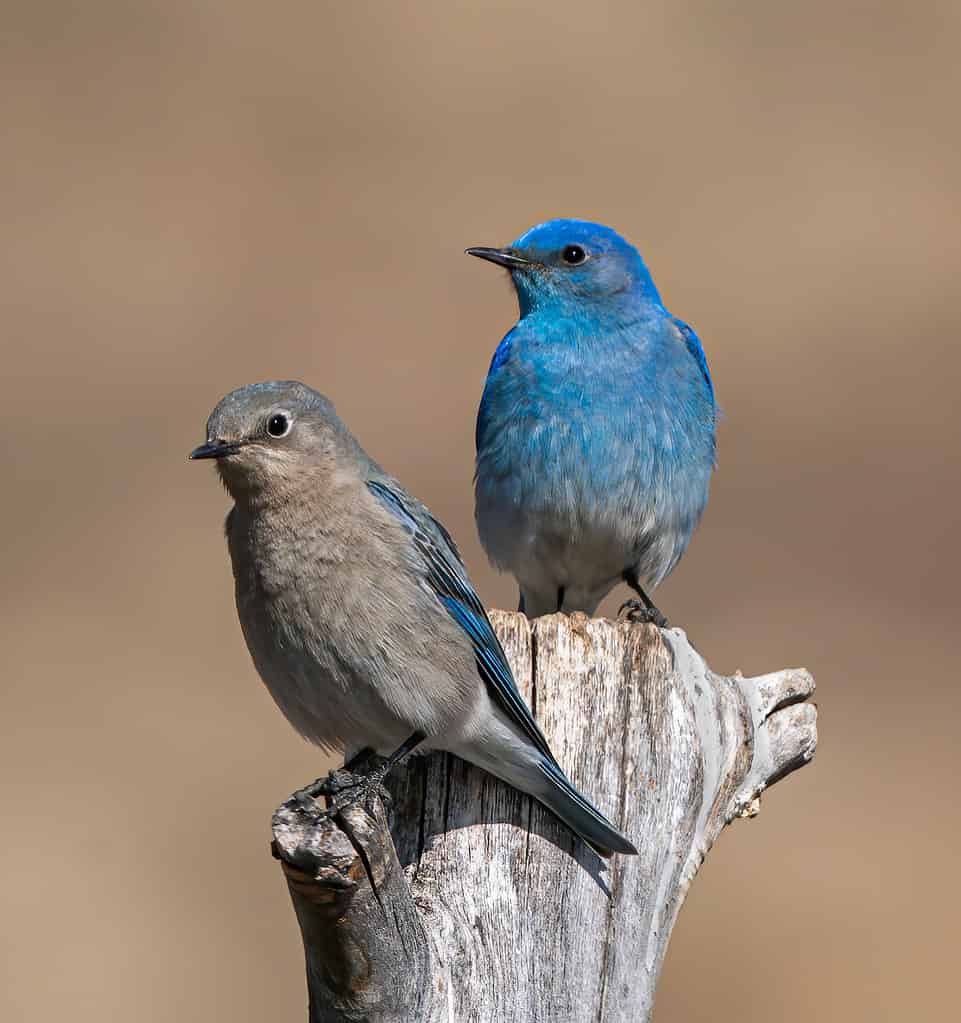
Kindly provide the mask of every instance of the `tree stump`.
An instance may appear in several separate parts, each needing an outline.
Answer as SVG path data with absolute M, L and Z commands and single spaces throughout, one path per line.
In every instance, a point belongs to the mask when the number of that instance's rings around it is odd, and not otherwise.
M 274 815 L 274 850 L 283 867 L 306 948 L 310 1022 L 343 1021 L 454 1023 L 640 1023 L 650 1018 L 658 976 L 674 921 L 697 870 L 721 829 L 734 818 L 756 814 L 762 790 L 811 759 L 816 746 L 816 709 L 805 701 L 815 687 L 807 671 L 788 669 L 754 679 L 713 674 L 681 630 L 557 614 L 529 622 L 522 614 L 493 612 L 491 618 L 522 691 L 568 777 L 635 843 L 641 854 L 602 860 L 532 799 L 447 753 L 412 758 L 388 779 L 392 815 L 376 797 L 329 820 L 311 803 L 291 798 Z

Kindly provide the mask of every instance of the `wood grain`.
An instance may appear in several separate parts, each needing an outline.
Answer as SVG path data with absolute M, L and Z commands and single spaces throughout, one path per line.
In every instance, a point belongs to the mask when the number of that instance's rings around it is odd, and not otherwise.
M 390 776 L 391 820 L 376 797 L 330 821 L 294 799 L 274 814 L 274 849 L 282 861 L 306 948 L 311 1021 L 396 1021 L 522 1023 L 635 1023 L 650 1019 L 658 976 L 674 922 L 699 866 L 725 824 L 756 812 L 761 790 L 812 759 L 816 743 L 816 708 L 804 701 L 815 689 L 808 672 L 788 669 L 755 679 L 716 676 L 680 630 L 555 614 L 530 622 L 521 614 L 494 612 L 491 617 L 523 692 L 568 776 L 636 843 L 640 855 L 602 861 L 533 800 L 449 754 L 416 757 Z

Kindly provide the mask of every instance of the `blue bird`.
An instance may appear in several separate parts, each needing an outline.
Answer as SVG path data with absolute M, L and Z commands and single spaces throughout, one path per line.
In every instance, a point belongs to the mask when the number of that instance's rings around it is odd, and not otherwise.
M 611 228 L 581 220 L 557 219 L 535 226 L 506 248 L 469 248 L 467 253 L 507 268 L 518 296 L 520 319 L 499 344 L 493 356 L 478 413 L 476 435 L 475 514 L 481 541 L 494 566 L 512 572 L 520 586 L 520 607 L 530 618 L 556 611 L 593 613 L 604 596 L 622 580 L 641 598 L 629 603 L 635 618 L 667 624 L 643 587 L 653 590 L 679 562 L 705 509 L 715 457 L 716 404 L 704 351 L 693 329 L 667 311 L 639 252 Z

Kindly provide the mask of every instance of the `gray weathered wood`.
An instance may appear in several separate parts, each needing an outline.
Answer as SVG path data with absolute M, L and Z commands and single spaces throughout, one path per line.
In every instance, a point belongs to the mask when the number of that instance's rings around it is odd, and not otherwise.
M 755 814 L 761 790 L 812 758 L 816 744 L 815 707 L 803 702 L 814 690 L 813 680 L 804 670 L 787 670 L 752 679 L 715 676 L 680 630 L 553 614 L 530 624 L 522 615 L 494 612 L 491 617 L 523 691 L 568 776 L 637 844 L 641 855 L 602 861 L 529 798 L 448 754 L 414 757 L 387 781 L 394 805 L 390 834 L 377 797 L 331 821 L 293 800 L 275 814 L 274 835 L 301 927 L 307 956 L 311 1022 L 349 1020 L 478 1023 L 637 1023 L 650 1017 L 657 979 L 674 921 L 699 865 L 724 826 L 736 817 Z

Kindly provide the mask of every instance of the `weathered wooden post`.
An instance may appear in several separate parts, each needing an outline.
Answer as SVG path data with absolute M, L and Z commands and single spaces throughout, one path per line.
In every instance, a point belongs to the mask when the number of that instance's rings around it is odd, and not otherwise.
M 391 824 L 380 801 L 350 808 L 333 821 L 290 799 L 274 815 L 274 846 L 287 878 L 306 951 L 311 1023 L 339 1021 L 458 1023 L 642 1023 L 650 1017 L 658 976 L 674 921 L 695 873 L 722 828 L 735 817 L 755 814 L 761 790 L 811 759 L 816 746 L 816 710 L 804 701 L 815 689 L 805 670 L 784 670 L 755 679 L 714 675 L 681 630 L 554 614 L 531 623 L 521 614 L 494 612 L 491 617 L 525 696 L 568 776 L 636 843 L 641 855 L 601 861 L 536 803 L 460 760 L 442 753 L 413 759 L 387 782 L 394 803 Z

